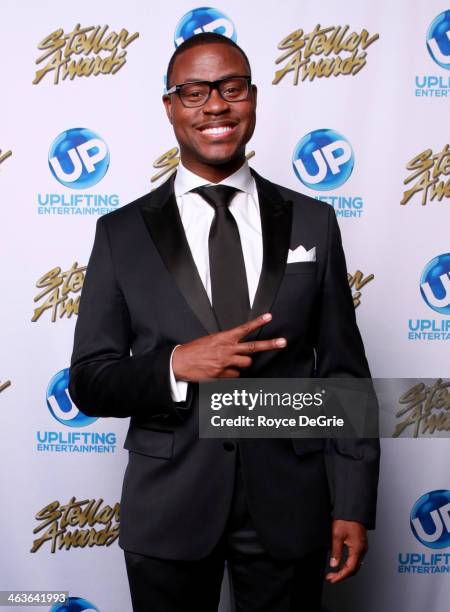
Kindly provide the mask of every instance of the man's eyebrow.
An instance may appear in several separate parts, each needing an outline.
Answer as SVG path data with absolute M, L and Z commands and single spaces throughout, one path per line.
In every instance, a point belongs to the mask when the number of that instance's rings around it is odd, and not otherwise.
M 232 73 L 228 73 L 212 81 L 208 79 L 191 77 L 186 79 L 180 82 L 184 83 L 207 82 L 212 82 L 229 78 L 236 77 L 250 77 L 250 75 L 244 74 L 237 74 L 234 72 Z

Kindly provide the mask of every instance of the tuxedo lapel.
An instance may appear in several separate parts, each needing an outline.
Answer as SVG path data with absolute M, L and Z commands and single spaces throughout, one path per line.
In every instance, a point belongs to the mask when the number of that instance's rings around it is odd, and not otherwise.
M 173 277 L 180 291 L 197 318 L 208 333 L 216 333 L 219 329 L 215 315 L 193 259 L 185 234 L 175 197 L 173 185 L 174 179 L 174 174 L 164 184 L 154 191 L 141 207 L 141 211 L 148 230 L 159 253 L 167 268 Z
M 173 189 L 174 174 L 164 184 L 154 191 L 141 207 L 141 211 L 148 230 L 161 257 L 186 301 L 204 328 L 209 333 L 219 332 L 219 327 L 205 289 L 199 275 L 188 244 L 180 216 Z M 252 170 L 257 186 L 262 229 L 263 251 L 262 269 L 250 316 L 251 319 L 270 311 L 284 274 L 290 241 L 292 220 L 292 202 L 283 199 L 279 192 L 267 181 Z M 260 330 L 250 334 L 249 339 L 258 337 Z
M 265 180 L 252 170 L 256 183 L 258 194 L 262 231 L 263 247 L 263 258 L 261 274 L 250 316 L 251 319 L 270 311 L 283 277 L 285 270 L 290 242 L 292 221 L 292 202 L 284 199 L 271 183 Z M 250 339 L 255 338 L 260 332 L 261 328 L 249 336 Z

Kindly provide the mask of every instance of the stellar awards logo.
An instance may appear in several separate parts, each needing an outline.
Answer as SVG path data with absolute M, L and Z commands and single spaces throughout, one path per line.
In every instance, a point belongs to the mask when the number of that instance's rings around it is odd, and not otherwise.
M 0 149 L 0 164 L 4 163 L 6 160 L 12 156 L 12 151 L 10 150 L 4 151 L 6 152 L 2 152 L 2 149 Z
M 409 161 L 405 168 L 412 173 L 402 183 L 409 186 L 404 192 L 400 205 L 406 205 L 416 194 L 421 196 L 421 205 L 425 206 L 428 201 L 436 201 L 440 202 L 445 198 L 450 199 L 450 178 L 446 178 L 450 173 L 450 149 L 448 144 L 445 144 L 442 150 L 434 154 L 431 148 L 426 149 Z
M 409 435 L 416 438 L 422 435 L 431 436 L 437 432 L 450 431 L 450 381 L 439 378 L 427 384 L 423 381 L 414 385 L 401 394 L 398 400 L 399 408 L 395 414 L 397 421 L 392 437 L 400 437 L 404 431 L 410 428 Z
M 318 129 L 303 136 L 295 147 L 292 160 L 293 169 L 296 176 L 301 183 L 309 189 L 315 191 L 331 191 L 344 185 L 352 173 L 355 162 L 355 155 L 351 144 L 345 136 L 332 129 Z M 362 197 L 358 196 L 324 195 L 314 195 L 316 199 L 326 202 L 332 205 L 338 217 L 344 217 L 359 218 L 363 214 L 364 204 Z
M 63 603 L 59 603 L 55 604 L 50 608 L 49 612 L 100 612 L 98 608 L 93 604 L 87 600 L 83 598 L 79 597 L 69 597 L 67 601 Z
M 430 309 L 439 314 L 450 317 L 450 253 L 445 253 L 437 256 L 427 263 L 422 272 L 420 280 L 420 293 L 424 302 Z M 441 318 L 443 319 L 409 319 L 408 324 L 408 340 L 450 340 L 450 318 Z
M 288 74 L 292 72 L 294 86 L 298 85 L 299 79 L 312 81 L 316 78 L 328 78 L 332 76 L 337 77 L 343 75 L 355 75 L 365 67 L 367 59 L 367 48 L 380 38 L 378 33 L 371 35 L 365 28 L 361 32 L 351 31 L 349 25 L 323 27 L 318 23 L 311 32 L 306 33 L 301 29 L 295 30 L 278 43 L 278 49 L 284 52 L 274 61 L 277 65 L 287 60 L 284 66 L 276 71 L 272 84 L 276 85 Z
M 69 369 L 65 368 L 54 375 L 51 379 L 47 388 L 46 395 L 47 408 L 55 421 L 63 426 L 63 430 L 36 431 L 37 443 L 36 448 L 37 452 L 82 453 L 86 454 L 99 453 L 114 454 L 117 444 L 116 433 L 109 432 L 77 431 L 96 422 L 98 417 L 88 416 L 78 409 L 71 399 L 68 388 L 69 384 Z M 64 430 L 65 426 L 70 430 Z
M 361 302 L 362 288 L 374 279 L 374 274 L 369 274 L 365 277 L 364 274 L 361 270 L 358 270 L 353 274 L 348 273 L 347 275 L 350 289 L 351 289 L 353 302 L 355 309 L 359 306 Z
M 219 34 L 231 39 L 234 43 L 238 40 L 235 26 L 229 17 L 222 12 L 214 8 L 208 7 L 199 7 L 190 11 L 183 16 L 178 23 L 175 30 L 174 41 L 175 47 L 179 46 L 187 39 L 197 34 L 204 32 L 211 32 Z
M 68 78 L 96 76 L 100 74 L 115 74 L 125 65 L 127 58 L 127 47 L 139 37 L 139 33 L 129 34 L 128 30 L 122 28 L 119 32 L 109 31 L 109 25 L 81 27 L 81 24 L 77 24 L 72 32 L 65 34 L 62 28 L 57 29 L 44 38 L 38 45 L 38 49 L 44 51 L 36 60 L 36 65 L 41 64 L 41 67 L 36 71 L 33 84 L 39 84 L 45 76 L 53 72 L 53 81 L 55 85 Z M 42 64 L 46 59 L 48 63 Z
M 101 181 L 107 173 L 110 163 L 110 153 L 106 142 L 99 134 L 88 128 L 79 127 L 66 130 L 58 135 L 51 144 L 48 155 L 48 165 L 53 178 L 63 187 L 78 191 L 88 189 Z M 70 215 L 103 215 L 115 209 L 119 204 L 119 196 L 115 194 L 81 193 L 37 193 L 37 212 L 41 215 L 55 214 Z
M 433 550 L 449 549 L 450 545 L 450 490 L 442 490 L 429 491 L 421 496 L 413 505 L 410 515 L 410 527 L 413 535 L 421 545 Z M 407 553 L 399 553 L 398 558 L 399 563 L 398 568 L 398 573 L 418 573 L 423 574 L 450 573 L 450 552 L 440 552 L 424 553 L 411 552 Z
M 7 389 L 7 388 L 11 387 L 12 384 L 10 380 L 7 380 L 3 382 L 0 379 L 0 393 L 1 393 Z
M 36 322 L 46 313 L 51 313 L 50 321 L 53 323 L 64 317 L 70 318 L 73 314 L 78 315 L 81 293 L 85 277 L 86 266 L 80 266 L 76 260 L 68 270 L 62 271 L 61 267 L 57 266 L 42 275 L 36 282 L 36 288 L 40 289 L 39 293 L 34 297 L 34 303 L 39 302 L 41 303 L 35 307 L 31 321 Z
M 33 541 L 30 552 L 35 553 L 48 543 L 51 555 L 61 550 L 67 551 L 73 548 L 109 547 L 119 538 L 120 518 L 120 504 L 109 505 L 105 504 L 103 499 L 90 498 L 78 500 L 73 495 L 68 502 L 63 504 L 58 500 L 54 500 L 42 508 L 35 514 L 35 518 L 39 523 L 33 530 L 34 535 L 39 534 Z M 69 609 L 78 610 L 75 606 Z
M 426 46 L 430 57 L 442 70 L 450 71 L 450 10 L 446 10 L 435 17 L 430 25 L 426 34 Z M 415 80 L 415 95 L 418 97 L 450 97 L 450 75 L 447 73 L 436 75 L 416 75 Z

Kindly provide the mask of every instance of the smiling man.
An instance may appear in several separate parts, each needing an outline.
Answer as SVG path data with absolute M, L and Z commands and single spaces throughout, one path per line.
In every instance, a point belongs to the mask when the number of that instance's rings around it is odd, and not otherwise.
M 374 527 L 379 451 L 377 440 L 330 440 L 327 450 L 334 492 L 331 496 L 325 465 L 325 442 L 321 439 L 242 439 L 238 441 L 198 438 L 198 383 L 206 379 L 229 377 L 370 377 L 356 322 L 337 222 L 331 207 L 267 181 L 247 166 L 244 149 L 255 129 L 257 92 L 246 55 L 234 42 L 215 34 L 199 34 L 179 46 L 169 63 L 164 104 L 180 148 L 181 161 L 176 175 L 150 194 L 100 219 L 83 289 L 72 357 L 70 392 L 75 404 L 86 413 L 98 416 L 132 417 L 125 445 L 130 454 L 123 487 L 120 543 L 125 554 L 134 612 L 216 611 L 225 562 L 228 566 L 237 612 L 318 612 L 328 549 L 332 549 L 328 581 L 336 583 L 357 572 L 367 548 L 366 529 Z
M 168 94 L 164 98 L 165 107 L 179 145 L 183 165 L 193 173 L 208 179 L 213 183 L 217 183 L 239 169 L 245 161 L 245 146 L 253 134 L 256 121 L 256 86 L 251 85 L 251 71 L 247 58 L 234 46 L 222 43 L 206 44 L 200 54 L 198 44 L 193 46 L 194 38 L 185 42 L 175 53 L 169 64 L 167 77 L 168 81 Z M 213 79 L 214 75 L 220 75 L 219 79 Z

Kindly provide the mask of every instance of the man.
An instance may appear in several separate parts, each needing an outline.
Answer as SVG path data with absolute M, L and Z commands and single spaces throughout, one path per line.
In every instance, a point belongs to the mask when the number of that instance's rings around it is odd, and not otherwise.
M 367 548 L 366 528 L 373 528 L 378 470 L 378 445 L 376 441 L 334 440 L 329 448 L 334 493 L 331 501 L 325 466 L 325 442 L 320 439 L 243 439 L 238 442 L 198 438 L 198 382 L 212 378 L 245 376 L 258 377 L 370 377 L 355 318 L 337 222 L 332 208 L 265 180 L 247 167 L 244 148 L 254 132 L 257 94 L 246 55 L 234 42 L 215 34 L 199 34 L 179 46 L 169 64 L 164 104 L 180 148 L 181 161 L 177 174 L 152 193 L 99 220 L 80 305 L 71 370 L 70 396 L 88 415 L 132 417 L 125 445 L 130 454 L 123 487 L 120 545 L 124 548 L 134 612 L 216 611 L 224 565 L 227 560 L 238 611 L 319 611 L 327 548 L 331 545 L 329 582 L 337 582 L 356 572 Z M 301 246 L 316 254 L 316 260 L 287 263 L 289 251 Z

